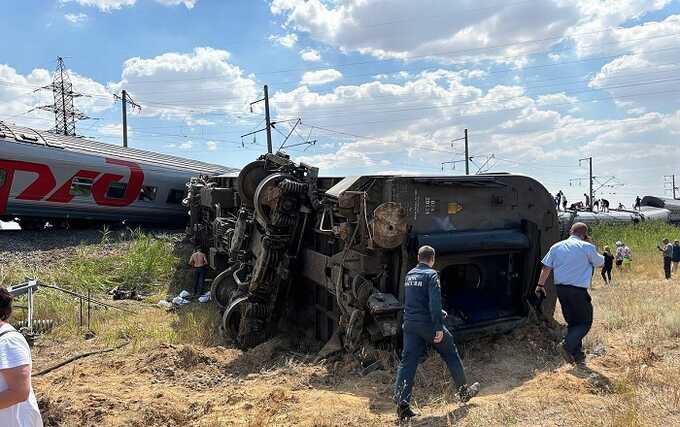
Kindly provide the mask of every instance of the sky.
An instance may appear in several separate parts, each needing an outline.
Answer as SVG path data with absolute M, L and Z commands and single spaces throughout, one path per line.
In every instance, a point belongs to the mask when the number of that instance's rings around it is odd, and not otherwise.
M 270 89 L 274 147 L 283 146 L 293 159 L 320 167 L 322 175 L 398 174 L 453 175 L 465 173 L 462 136 L 468 128 L 472 172 L 512 172 L 534 176 L 553 193 L 562 189 L 571 203 L 587 192 L 588 163 L 578 160 L 593 157 L 596 195 L 629 206 L 636 194 L 668 195 L 667 175 L 680 174 L 680 150 L 676 147 L 680 128 L 680 77 L 680 3 L 669 0 L 302 0 L 5 0 L 0 43 L 0 120 L 47 130 L 55 124 L 53 114 L 34 108 L 51 103 L 51 92 L 38 89 L 50 83 L 58 55 L 64 58 L 75 91 L 83 94 L 74 103 L 90 119 L 77 122 L 77 134 L 111 144 L 121 144 L 121 104 L 113 96 L 125 89 L 142 110 L 129 110 L 129 146 L 236 167 L 244 166 L 266 150 L 266 133 L 240 137 L 263 127 L 264 114 L 261 100 L 265 83 Z

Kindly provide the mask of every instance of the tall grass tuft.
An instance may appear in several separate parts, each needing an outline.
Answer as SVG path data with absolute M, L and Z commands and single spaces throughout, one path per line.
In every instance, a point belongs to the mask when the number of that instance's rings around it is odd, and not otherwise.
M 633 252 L 634 258 L 636 254 L 646 256 L 657 254 L 656 247 L 664 237 L 671 240 L 680 239 L 680 228 L 660 221 L 649 221 L 633 225 L 619 224 L 605 224 L 592 227 L 592 235 L 594 240 L 601 250 L 606 245 L 610 246 L 614 251 L 616 241 L 621 241 L 628 245 Z

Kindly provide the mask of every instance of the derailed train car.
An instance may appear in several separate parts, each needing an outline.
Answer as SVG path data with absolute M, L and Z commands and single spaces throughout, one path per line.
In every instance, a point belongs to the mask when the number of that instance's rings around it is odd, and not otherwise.
M 361 176 L 323 179 L 313 166 L 293 163 L 285 154 L 268 154 L 242 168 L 239 174 L 194 178 L 189 185 L 190 228 L 194 241 L 208 251 L 210 263 L 217 274 L 212 285 L 212 296 L 223 312 L 221 330 L 244 349 L 259 344 L 276 333 L 282 319 L 301 324 L 320 341 L 328 340 L 351 351 L 368 342 L 385 342 L 399 335 L 403 293 L 402 283 L 406 272 L 416 264 L 417 247 L 427 243 L 437 250 L 436 268 L 440 271 L 444 310 L 448 311 L 447 325 L 456 335 L 497 333 L 513 329 L 528 319 L 530 299 L 539 273 L 540 258 L 559 237 L 559 223 L 552 198 L 541 184 L 529 177 L 507 174 L 453 177 Z M 542 313 L 552 315 L 555 305 L 554 292 L 548 292 L 552 297 L 542 302 Z

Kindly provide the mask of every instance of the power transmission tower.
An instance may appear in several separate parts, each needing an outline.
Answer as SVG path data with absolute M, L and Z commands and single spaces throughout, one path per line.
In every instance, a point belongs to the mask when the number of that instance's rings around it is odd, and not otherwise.
M 129 95 L 126 90 L 122 90 L 120 96 L 114 94 L 115 99 L 120 100 L 122 105 L 122 113 L 123 135 L 123 147 L 128 147 L 128 143 L 127 114 L 127 105 L 130 104 L 132 108 L 141 111 L 141 106 L 134 101 Z
M 678 188 L 676 185 L 675 174 L 671 174 L 673 175 L 668 175 L 664 176 L 664 190 L 666 194 L 672 194 L 672 198 L 676 200 L 677 200 L 676 193 L 676 192 Z
M 57 66 L 53 75 L 53 79 L 52 83 L 36 90 L 52 90 L 54 104 L 34 108 L 55 113 L 55 125 L 53 132 L 61 135 L 72 136 L 76 136 L 76 121 L 90 118 L 76 109 L 74 105 L 74 98 L 79 97 L 83 95 L 74 91 L 70 78 L 62 57 L 57 57 Z
M 252 113 L 252 107 L 253 105 L 264 101 L 265 107 L 265 121 L 266 123 L 265 128 L 246 134 L 242 135 L 241 138 L 266 130 L 267 140 L 267 145 L 268 153 L 273 153 L 271 130 L 273 126 L 270 117 L 269 99 L 268 90 L 268 86 L 264 84 L 264 97 L 258 100 L 254 101 L 250 103 L 250 109 Z

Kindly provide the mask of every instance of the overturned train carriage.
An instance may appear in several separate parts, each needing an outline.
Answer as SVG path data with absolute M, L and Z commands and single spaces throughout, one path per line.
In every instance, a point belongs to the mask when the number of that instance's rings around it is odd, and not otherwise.
M 399 335 L 404 276 L 416 263 L 417 247 L 427 243 L 437 249 L 436 269 L 440 271 L 444 309 L 449 313 L 446 323 L 456 335 L 498 333 L 510 330 L 525 321 L 530 310 L 528 302 L 538 277 L 541 257 L 559 237 L 559 225 L 552 198 L 540 183 L 528 177 L 507 174 L 454 177 L 362 176 L 339 178 L 320 178 L 315 167 L 291 162 L 285 155 L 265 155 L 245 167 L 236 175 L 194 178 L 189 186 L 191 233 L 196 242 L 209 251 L 210 263 L 217 273 L 212 286 L 213 297 L 223 311 L 222 330 L 242 347 L 251 347 L 271 337 L 284 319 L 300 324 L 317 339 L 353 350 L 368 341 L 385 342 Z M 551 316 L 556 302 L 553 297 L 543 302 L 542 312 Z

